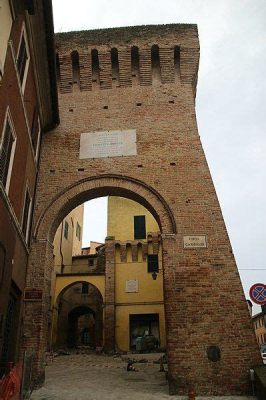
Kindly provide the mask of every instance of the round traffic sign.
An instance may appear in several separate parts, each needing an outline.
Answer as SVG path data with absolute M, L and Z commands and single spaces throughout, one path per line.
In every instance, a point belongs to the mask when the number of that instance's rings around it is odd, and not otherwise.
M 253 302 L 261 305 L 266 304 L 266 285 L 261 283 L 257 283 L 253 285 L 252 285 L 249 292 L 250 297 Z

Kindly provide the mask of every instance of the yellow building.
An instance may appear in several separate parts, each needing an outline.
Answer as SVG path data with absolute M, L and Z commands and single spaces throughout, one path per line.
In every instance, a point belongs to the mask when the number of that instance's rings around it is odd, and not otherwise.
M 113 288 L 114 310 L 112 315 L 114 327 L 115 345 L 116 349 L 121 351 L 138 350 L 152 350 L 165 347 L 165 331 L 161 242 L 158 224 L 147 209 L 134 201 L 123 198 L 111 196 L 108 200 L 107 233 L 106 244 L 92 243 L 93 251 L 81 250 L 78 244 L 71 246 L 70 242 L 76 239 L 75 231 L 69 234 L 69 238 L 62 242 L 62 238 L 65 234 L 65 223 L 68 222 L 68 227 L 75 227 L 78 223 L 82 227 L 83 223 L 80 219 L 83 215 L 83 211 L 77 215 L 69 214 L 57 232 L 55 239 L 55 262 L 57 274 L 54 288 L 54 316 L 53 343 L 57 346 L 72 346 L 88 345 L 95 347 L 105 347 L 111 332 L 108 323 L 110 316 L 107 311 L 110 295 L 110 288 L 107 281 L 111 278 L 107 275 L 106 263 L 112 263 L 114 270 L 114 283 Z M 106 254 L 108 245 L 110 249 L 110 242 L 112 251 Z
M 108 197 L 107 237 L 113 237 L 115 241 L 115 330 L 116 344 L 118 349 L 125 351 L 136 348 L 138 344 L 138 338 L 147 335 L 154 335 L 160 347 L 165 347 L 164 301 L 163 292 L 162 259 L 160 238 L 158 225 L 154 218 L 148 210 L 139 204 L 131 200 L 118 197 Z
M 69 271 L 71 267 L 72 263 L 72 258 L 73 256 L 81 254 L 82 244 L 83 219 L 84 211 L 84 206 L 83 204 L 71 211 L 63 220 L 59 226 L 56 232 L 53 244 L 54 246 L 54 260 L 55 272 L 60 273 Z
M 55 344 L 58 328 L 57 330 L 58 318 L 58 306 L 59 302 L 57 290 L 58 290 L 58 283 L 57 276 L 61 274 L 66 274 L 72 271 L 72 257 L 76 255 L 81 254 L 82 244 L 83 220 L 84 212 L 84 206 L 83 204 L 72 210 L 61 222 L 56 232 L 53 243 L 54 248 L 53 252 L 54 262 L 54 269 L 51 281 L 51 305 L 52 317 L 49 328 L 51 333 L 49 342 L 50 347 Z
M 262 345 L 265 345 L 266 347 L 266 324 L 265 326 L 266 320 L 266 316 L 261 312 L 252 317 L 253 324 L 257 340 L 259 346 L 262 347 Z

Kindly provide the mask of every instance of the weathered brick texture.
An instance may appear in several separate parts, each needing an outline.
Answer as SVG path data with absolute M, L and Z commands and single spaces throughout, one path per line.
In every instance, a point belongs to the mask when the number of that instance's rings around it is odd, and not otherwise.
M 139 202 L 149 209 L 158 222 L 161 230 L 163 253 L 164 288 L 170 392 L 187 393 L 188 386 L 194 386 L 197 394 L 240 394 L 249 392 L 248 369 L 260 362 L 258 349 L 231 247 L 213 184 L 198 134 L 194 104 L 199 54 L 198 30 L 195 25 L 167 25 L 66 33 L 57 35 L 57 49 L 60 61 L 60 126 L 48 133 L 43 139 L 34 229 L 36 243 L 31 248 L 28 285 L 48 289 L 49 273 L 49 262 L 43 255 L 39 256 L 40 240 L 52 240 L 56 229 L 63 217 L 73 208 L 86 200 L 105 195 L 117 195 L 127 197 Z M 79 160 L 80 134 L 86 132 L 119 130 L 136 129 L 137 137 L 137 155 Z M 87 85 L 89 90 L 70 90 L 70 53 L 78 48 L 98 49 L 101 82 Z M 183 235 L 207 235 L 207 248 L 183 249 Z M 112 71 L 110 52 L 115 47 L 118 53 L 120 87 L 112 83 L 111 75 Z M 132 78 L 128 52 L 134 46 L 139 49 L 139 70 Z M 151 57 L 151 47 L 158 44 L 160 68 L 155 75 L 161 80 L 153 81 Z M 208 346 L 220 346 L 221 360 L 214 363 L 207 358 Z M 80 62 L 83 66 L 81 82 L 91 81 L 90 66 L 85 67 L 86 61 L 81 55 Z M 175 72 L 174 49 L 178 45 L 180 54 L 179 73 Z M 112 325 L 113 301 L 110 293 L 107 314 Z M 40 312 L 37 324 L 44 333 L 46 320 Z M 44 335 L 32 337 L 35 347 L 40 339 L 44 345 Z M 108 267 L 111 290 L 113 282 L 111 262 Z M 36 315 L 33 303 L 28 315 Z M 40 355 L 39 373 L 42 368 Z M 143 254 L 148 252 L 142 245 Z M 43 310 L 49 305 L 43 303 Z

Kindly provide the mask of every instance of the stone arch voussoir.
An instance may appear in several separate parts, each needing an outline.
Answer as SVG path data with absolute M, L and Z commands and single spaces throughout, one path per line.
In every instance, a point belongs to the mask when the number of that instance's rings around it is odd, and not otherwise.
M 47 239 L 52 242 L 55 233 L 58 226 L 62 220 L 72 209 L 85 202 L 94 198 L 110 195 L 125 197 L 138 202 L 147 208 L 153 214 L 159 225 L 162 233 L 176 233 L 176 226 L 172 211 L 162 196 L 155 190 L 148 185 L 136 179 L 118 175 L 104 175 L 100 176 L 86 178 L 75 183 L 65 189 L 53 197 L 49 203 L 41 212 L 37 220 L 34 231 L 34 236 L 36 240 Z

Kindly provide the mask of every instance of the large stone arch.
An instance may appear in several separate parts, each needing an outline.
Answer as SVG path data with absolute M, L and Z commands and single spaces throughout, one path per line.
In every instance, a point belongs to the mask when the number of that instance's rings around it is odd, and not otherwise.
M 36 240 L 48 239 L 51 243 L 54 235 L 59 224 L 62 220 L 72 209 L 85 202 L 94 198 L 110 195 L 125 197 L 129 198 L 145 206 L 152 214 L 158 223 L 162 233 L 176 233 L 176 223 L 172 211 L 162 196 L 155 190 L 151 187 L 137 179 L 119 175 L 102 175 L 100 176 L 88 177 L 77 182 L 66 188 L 53 197 L 49 203 L 39 214 L 34 231 L 34 236 Z
M 29 351 L 33 351 L 36 356 L 34 369 L 35 371 L 36 385 L 43 383 L 45 370 L 45 353 L 47 348 L 48 330 L 50 314 L 50 295 L 51 277 L 53 266 L 53 240 L 57 227 L 65 216 L 73 209 L 84 202 L 94 198 L 110 195 L 125 197 L 140 203 L 150 211 L 158 223 L 162 234 L 165 251 L 163 263 L 171 268 L 171 254 L 175 245 L 176 233 L 176 225 L 172 210 L 159 192 L 140 180 L 126 176 L 109 174 L 84 178 L 70 185 L 53 196 L 47 205 L 40 197 L 37 202 L 39 208 L 36 211 L 34 229 L 34 238 L 29 257 L 27 281 L 27 288 L 39 290 L 42 294 L 42 300 L 38 302 L 29 302 L 25 304 L 25 320 L 31 322 L 25 325 L 24 347 Z M 105 335 L 105 348 L 110 349 L 114 347 L 115 337 L 114 310 L 115 306 L 112 287 L 114 283 L 114 268 L 113 261 L 106 261 L 105 284 L 105 331 L 109 333 Z M 113 260 L 114 241 L 110 239 L 105 242 L 106 259 Z M 172 281 L 172 276 L 164 271 L 164 279 Z M 165 299 L 169 298 L 166 293 Z

